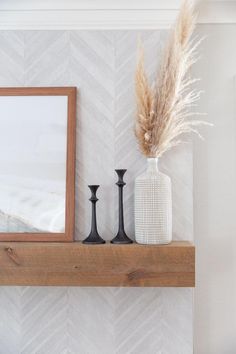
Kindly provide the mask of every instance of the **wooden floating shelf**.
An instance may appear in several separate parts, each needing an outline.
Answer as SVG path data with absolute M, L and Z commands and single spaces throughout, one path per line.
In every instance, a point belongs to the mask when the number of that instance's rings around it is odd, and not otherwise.
M 195 248 L 190 242 L 184 241 L 175 241 L 168 245 L 155 246 L 134 244 L 128 245 L 114 245 L 107 243 L 104 245 L 84 245 L 79 242 L 67 243 L 41 243 L 19 242 L 4 242 L 0 243 L 0 285 L 46 286 L 91 286 L 168 287 L 195 287 Z

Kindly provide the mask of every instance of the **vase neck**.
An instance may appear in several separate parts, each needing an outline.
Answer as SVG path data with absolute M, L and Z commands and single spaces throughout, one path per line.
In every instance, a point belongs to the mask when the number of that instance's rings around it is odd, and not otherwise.
M 148 158 L 147 161 L 147 173 L 157 173 L 159 171 L 158 166 L 158 158 Z

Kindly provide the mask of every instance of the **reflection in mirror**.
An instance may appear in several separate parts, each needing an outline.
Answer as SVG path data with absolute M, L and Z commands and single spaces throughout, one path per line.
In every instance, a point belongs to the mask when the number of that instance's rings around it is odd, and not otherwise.
M 0 96 L 0 233 L 23 233 L 65 233 L 66 172 L 67 128 L 68 95 L 46 95 L 44 96 Z

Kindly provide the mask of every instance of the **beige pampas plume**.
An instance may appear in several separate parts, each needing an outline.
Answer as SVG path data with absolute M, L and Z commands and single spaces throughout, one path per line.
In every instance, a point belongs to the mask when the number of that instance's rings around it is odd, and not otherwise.
M 199 98 L 200 92 L 194 90 L 190 90 L 190 86 L 197 80 L 189 78 L 188 73 L 190 68 L 196 61 L 196 50 L 201 40 L 195 41 L 191 39 L 195 26 L 195 17 L 192 6 L 188 0 L 182 4 L 178 18 L 174 27 L 170 35 L 169 41 L 162 59 L 157 79 L 153 87 L 149 84 L 144 66 L 144 52 L 141 47 L 139 51 L 139 59 L 136 71 L 136 81 L 137 113 L 135 128 L 136 136 L 142 153 L 148 157 L 159 157 L 165 152 L 174 146 L 178 145 L 181 141 L 180 136 L 185 133 L 195 132 L 200 136 L 195 126 L 208 123 L 201 121 L 189 119 L 192 114 L 189 110 Z

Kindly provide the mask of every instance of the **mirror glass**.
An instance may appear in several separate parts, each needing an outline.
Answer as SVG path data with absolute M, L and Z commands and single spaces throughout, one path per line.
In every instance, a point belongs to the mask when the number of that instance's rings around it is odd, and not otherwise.
M 58 233 L 65 233 L 65 210 L 66 188 L 66 164 L 68 96 L 61 96 L 0 96 L 0 232 L 23 233 L 43 233 L 47 232 Z

